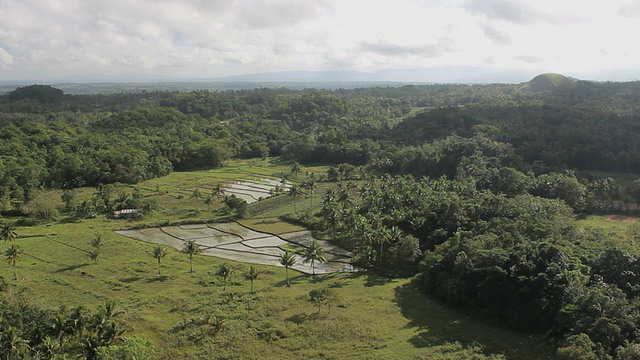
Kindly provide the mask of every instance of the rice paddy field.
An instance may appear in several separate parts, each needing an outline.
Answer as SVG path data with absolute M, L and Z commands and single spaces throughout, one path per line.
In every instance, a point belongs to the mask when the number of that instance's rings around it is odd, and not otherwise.
M 0 266 L 0 275 L 6 279 L 12 291 L 24 293 L 35 303 L 47 308 L 83 306 L 94 309 L 105 301 L 115 301 L 129 335 L 141 335 L 153 341 L 157 359 L 457 359 L 479 348 L 486 354 L 497 354 L 508 359 L 552 359 L 552 348 L 542 337 L 517 332 L 497 326 L 491 321 L 444 306 L 417 290 L 409 279 L 391 279 L 364 272 L 341 272 L 340 268 L 352 254 L 326 241 L 322 241 L 329 258 L 339 268 L 322 270 L 319 275 L 309 275 L 309 265 L 299 263 L 287 272 L 275 259 L 282 249 L 301 250 L 314 239 L 308 230 L 280 220 L 277 216 L 295 211 L 309 211 L 320 204 L 321 195 L 332 183 L 320 183 L 315 195 L 296 198 L 283 195 L 257 200 L 249 206 L 249 218 L 230 223 L 219 196 L 209 205 L 191 195 L 196 187 L 205 193 L 219 184 L 235 191 L 263 189 L 286 175 L 289 185 L 303 181 L 306 171 L 322 174 L 327 170 L 322 167 L 303 168 L 301 175 L 288 174 L 290 165 L 257 160 L 230 163 L 228 167 L 206 171 L 178 173 L 137 185 L 144 199 L 154 199 L 158 205 L 154 213 L 141 218 L 118 220 L 103 216 L 90 219 L 75 220 L 62 217 L 48 223 L 19 227 L 17 244 L 25 251 L 17 269 L 18 281 L 13 281 L 10 265 Z M 192 239 L 200 244 L 205 252 L 193 257 L 194 272 L 190 272 L 189 256 L 180 250 L 185 241 Z M 107 239 L 97 264 L 89 258 L 90 240 L 100 233 Z M 309 301 L 309 292 L 317 289 L 331 289 L 332 300 L 319 308 Z M 149 254 L 157 243 L 168 247 L 167 255 L 161 260 L 159 277 L 157 261 Z M 252 293 L 246 275 L 252 263 L 259 272 Z M 216 273 L 224 263 L 233 271 L 226 284 Z M 77 200 L 88 199 L 96 189 L 87 189 L 77 192 Z M 133 191 L 130 185 L 113 186 L 113 193 Z M 213 332 L 212 318 L 221 326 Z M 243 258 L 229 256 L 234 253 L 243 254 Z M 287 275 L 292 285 L 286 286 Z

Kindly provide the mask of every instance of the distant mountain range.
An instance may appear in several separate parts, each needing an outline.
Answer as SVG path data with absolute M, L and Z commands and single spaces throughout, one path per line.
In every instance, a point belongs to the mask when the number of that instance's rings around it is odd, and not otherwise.
M 445 83 L 519 83 L 527 81 L 537 74 L 536 72 L 467 67 L 441 67 L 439 68 L 417 69 L 389 69 L 372 72 L 366 72 L 355 70 L 300 71 L 267 72 L 206 79 L 213 82 L 246 82 L 271 83 L 284 82 L 289 83 L 293 82 L 312 83 L 341 82 L 381 82 L 422 84 Z
M 45 82 L 63 90 L 67 94 L 101 93 L 106 94 L 118 92 L 167 91 L 219 90 L 234 90 L 260 88 L 280 88 L 301 89 L 308 88 L 327 89 L 373 87 L 395 87 L 413 84 L 521 84 L 523 90 L 536 91 L 559 85 L 562 79 L 554 74 L 544 74 L 531 84 L 527 83 L 540 73 L 522 70 L 509 70 L 475 67 L 450 67 L 415 69 L 391 69 L 369 72 L 354 70 L 298 71 L 267 72 L 212 78 L 181 78 L 144 76 L 140 77 L 132 76 L 126 80 L 116 80 L 53 81 Z M 19 86 L 31 85 L 35 83 L 44 83 L 24 80 L 15 82 L 7 81 L 0 81 L 0 95 L 14 90 Z M 623 79 L 616 79 L 613 73 L 603 77 L 615 81 L 626 81 Z M 629 70 L 624 76 L 634 80 L 633 71 Z M 592 78 L 587 74 L 578 74 L 577 78 L 588 79 Z M 578 79 L 571 77 L 570 82 Z M 597 79 L 602 76 L 593 76 Z

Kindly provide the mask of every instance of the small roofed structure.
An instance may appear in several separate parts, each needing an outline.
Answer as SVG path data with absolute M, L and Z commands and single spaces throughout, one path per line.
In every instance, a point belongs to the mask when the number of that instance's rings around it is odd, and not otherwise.
M 139 209 L 121 209 L 123 210 L 118 210 L 113 212 L 113 217 L 116 219 L 131 218 L 135 218 L 141 215 L 141 210 Z

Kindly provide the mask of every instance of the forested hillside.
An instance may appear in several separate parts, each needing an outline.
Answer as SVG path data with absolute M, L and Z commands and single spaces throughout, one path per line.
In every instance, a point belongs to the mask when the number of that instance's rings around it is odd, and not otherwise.
M 527 85 L 436 85 L 330 90 L 257 89 L 240 91 L 95 95 L 68 95 L 48 86 L 34 85 L 0 96 L 0 201 L 2 213 L 20 215 L 37 192 L 44 189 L 69 189 L 118 183 L 134 184 L 178 171 L 223 167 L 231 159 L 276 157 L 287 164 L 320 164 L 330 166 L 323 179 L 335 183 L 314 211 L 289 213 L 286 217 L 321 232 L 354 251 L 359 265 L 386 276 L 415 276 L 417 286 L 442 301 L 527 332 L 547 334 L 557 345 L 559 359 L 632 359 L 640 352 L 640 261 L 636 237 L 608 238 L 597 230 L 577 228 L 575 218 L 591 214 L 640 214 L 640 83 L 595 83 L 565 79 L 547 87 Z M 313 192 L 314 177 L 300 185 Z

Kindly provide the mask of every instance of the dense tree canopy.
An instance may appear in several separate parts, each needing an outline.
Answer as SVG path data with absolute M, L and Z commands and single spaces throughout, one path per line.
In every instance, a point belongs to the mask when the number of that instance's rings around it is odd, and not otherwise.
M 436 85 L 327 90 L 262 89 L 234 91 L 161 92 L 105 95 L 66 95 L 53 87 L 37 85 L 20 88 L 0 98 L 0 211 L 28 211 L 20 204 L 39 198 L 42 189 L 96 186 L 96 208 L 110 209 L 107 184 L 119 182 L 133 184 L 176 171 L 220 167 L 232 158 L 278 157 L 293 164 L 330 164 L 326 178 L 339 184 L 324 194 L 320 211 L 305 221 L 351 247 L 360 265 L 391 275 L 416 275 L 421 288 L 443 301 L 468 308 L 516 328 L 549 334 L 557 342 L 559 358 L 632 358 L 639 346 L 640 255 L 630 249 L 601 245 L 602 235 L 574 226 L 575 215 L 613 212 L 631 214 L 640 212 L 640 183 L 634 174 L 640 166 L 640 83 L 577 83 L 536 92 L 530 87 L 518 85 Z M 230 195 L 223 202 L 241 218 L 247 211 L 247 204 Z M 623 172 L 632 177 L 622 184 L 611 177 Z M 74 193 L 66 192 L 64 197 L 71 204 Z

